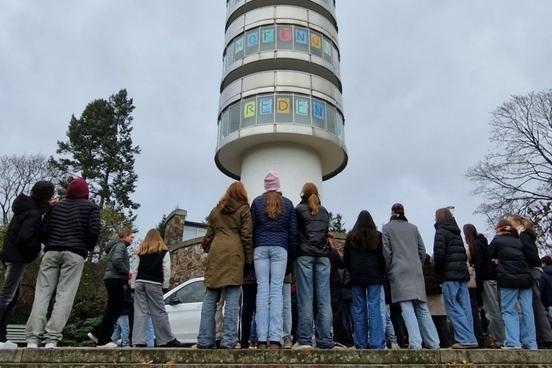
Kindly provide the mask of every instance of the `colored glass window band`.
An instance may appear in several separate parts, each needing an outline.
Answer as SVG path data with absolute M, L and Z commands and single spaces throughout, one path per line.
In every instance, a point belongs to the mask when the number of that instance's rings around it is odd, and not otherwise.
M 245 57 L 261 52 L 279 50 L 293 50 L 298 52 L 316 55 L 331 64 L 336 71 L 339 71 L 339 53 L 337 49 L 329 38 L 319 32 L 303 27 L 292 25 L 272 25 L 270 26 L 264 26 L 252 29 L 236 37 L 227 45 L 224 55 L 224 69 L 225 73 L 236 61 L 242 60 Z
M 224 110 L 219 121 L 219 137 L 223 138 L 237 130 L 257 125 L 285 123 L 311 126 L 322 129 L 336 136 L 342 141 L 344 137 L 344 119 L 342 113 L 333 105 L 323 100 L 302 94 L 294 93 L 278 93 L 274 94 L 265 94 L 247 98 L 233 103 Z

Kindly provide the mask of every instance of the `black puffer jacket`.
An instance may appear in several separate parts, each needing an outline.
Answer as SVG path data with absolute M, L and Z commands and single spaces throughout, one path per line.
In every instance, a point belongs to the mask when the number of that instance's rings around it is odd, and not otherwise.
M 350 273 L 352 285 L 364 285 L 383 284 L 385 280 L 385 272 L 386 268 L 385 260 L 383 256 L 383 247 L 381 237 L 381 233 L 379 233 L 378 245 L 375 250 L 359 249 L 351 241 L 350 237 L 348 237 L 344 247 L 344 263 L 345 267 Z
M 26 263 L 32 262 L 39 254 L 41 246 L 42 213 L 38 202 L 33 198 L 23 194 L 19 194 L 12 204 L 13 217 L 9 224 L 0 258 L 3 262 Z
M 512 233 L 502 234 L 495 236 L 490 245 L 490 254 L 493 259 L 498 259 L 497 274 L 497 280 L 498 286 L 503 288 L 526 289 L 532 287 L 532 279 L 528 265 L 524 257 L 523 250 L 523 246 L 516 233 Z
M 519 238 L 523 246 L 523 251 L 525 259 L 527 263 L 530 268 L 535 267 L 541 267 L 541 263 L 538 251 L 536 244 L 536 235 L 533 231 L 525 230 L 519 234 Z
M 490 255 L 488 242 L 484 235 L 478 233 L 476 244 L 476 253 L 474 257 L 474 265 L 476 273 L 477 282 L 481 282 L 487 280 L 496 280 L 496 263 L 493 262 Z
M 466 252 L 459 228 L 454 218 L 435 223 L 436 233 L 434 243 L 434 263 L 437 276 L 443 281 L 468 281 L 470 280 L 467 264 L 467 257 Z
M 87 199 L 71 199 L 65 198 L 50 209 L 45 218 L 44 233 L 45 252 L 50 251 L 70 251 L 86 258 L 89 251 L 93 250 L 99 238 L 100 224 L 99 207 L 91 201 Z
M 329 215 L 326 209 L 321 205 L 317 214 L 313 215 L 310 213 L 308 204 L 306 199 L 303 199 L 299 205 L 295 208 L 298 226 L 298 244 L 296 256 L 329 257 L 330 253 L 330 249 L 328 243 L 329 219 Z

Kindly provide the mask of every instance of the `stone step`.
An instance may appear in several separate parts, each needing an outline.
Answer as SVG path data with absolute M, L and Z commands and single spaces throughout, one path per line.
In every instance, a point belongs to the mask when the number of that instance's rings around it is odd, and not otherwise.
M 381 367 L 499 367 L 503 368 L 518 367 L 552 367 L 552 350 L 529 351 L 525 350 L 466 350 L 462 351 L 446 349 L 440 350 L 424 350 L 420 351 L 402 350 L 377 351 L 373 350 L 324 350 L 302 351 L 280 350 L 274 351 L 230 350 L 214 350 L 143 348 L 110 349 L 84 348 L 60 348 L 56 349 L 34 349 L 0 350 L 0 367 L 5 368 L 19 367 L 40 368 L 62 368 L 165 367 L 174 368 L 187 367 L 191 368 L 230 367 L 260 367 L 269 368 L 292 367 L 296 368 L 319 367 Z

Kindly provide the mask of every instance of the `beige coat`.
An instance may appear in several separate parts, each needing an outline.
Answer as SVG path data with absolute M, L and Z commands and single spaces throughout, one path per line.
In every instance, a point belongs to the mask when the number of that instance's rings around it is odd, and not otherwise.
M 207 288 L 220 288 L 228 286 L 235 286 L 243 284 L 244 263 L 252 264 L 253 260 L 252 227 L 250 208 L 247 204 L 239 203 L 231 198 L 223 209 L 216 207 L 212 210 L 208 218 L 208 223 L 207 236 L 214 236 L 207 258 L 206 263 L 205 279 L 204 283 Z

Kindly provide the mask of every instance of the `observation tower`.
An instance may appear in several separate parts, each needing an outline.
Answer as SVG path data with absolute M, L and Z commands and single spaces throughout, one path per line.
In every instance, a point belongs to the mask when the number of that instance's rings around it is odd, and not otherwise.
M 228 176 L 243 182 L 251 199 L 264 192 L 263 179 L 269 170 L 278 170 L 283 194 L 297 202 L 303 184 L 308 181 L 313 182 L 322 190 L 322 181 L 332 178 L 344 169 L 348 159 L 344 136 L 344 123 L 338 30 L 335 12 L 335 0 L 227 0 L 227 9 L 223 73 L 220 89 L 217 148 L 215 158 L 216 166 Z

